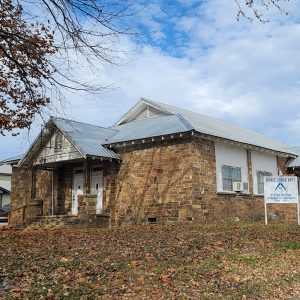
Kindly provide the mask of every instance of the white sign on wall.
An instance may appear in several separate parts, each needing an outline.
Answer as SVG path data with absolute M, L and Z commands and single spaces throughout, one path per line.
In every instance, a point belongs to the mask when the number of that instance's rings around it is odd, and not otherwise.
M 298 181 L 296 176 L 282 176 L 278 177 L 266 176 L 264 179 L 264 190 L 265 212 L 265 220 L 267 225 L 267 203 L 283 204 L 287 204 L 292 203 L 297 204 L 298 223 L 300 226 L 299 211 L 298 186 Z

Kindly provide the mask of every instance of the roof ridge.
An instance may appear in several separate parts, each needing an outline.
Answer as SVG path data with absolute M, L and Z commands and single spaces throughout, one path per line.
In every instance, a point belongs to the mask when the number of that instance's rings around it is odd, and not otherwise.
M 175 106 L 161 102 L 156 101 L 143 98 L 141 98 L 144 102 L 148 102 L 150 105 L 152 101 L 155 104 L 166 106 L 177 109 L 185 111 L 189 113 L 197 114 L 197 115 L 213 120 L 224 123 L 240 128 L 244 129 L 250 132 L 253 132 L 281 144 L 286 146 L 289 147 L 289 144 L 287 144 L 274 138 L 262 133 L 255 130 L 239 124 L 234 123 L 217 118 L 213 117 L 187 109 Z
M 152 120 L 158 118 L 163 118 L 179 115 L 179 114 L 170 113 L 169 115 L 159 115 L 147 118 L 139 119 L 134 120 L 127 123 L 119 124 L 121 125 L 115 125 L 107 128 L 111 128 L 113 129 L 111 130 L 120 131 L 117 128 L 124 125 L 126 125 L 130 123 L 142 122 L 148 120 Z M 116 128 L 117 129 L 114 129 L 112 128 Z M 182 115 L 181 117 L 183 118 Z
M 56 119 L 72 122 L 86 125 L 93 126 L 99 128 L 104 129 L 115 130 L 110 128 L 111 127 L 105 127 L 84 122 L 71 119 L 64 118 L 60 117 L 53 116 L 52 115 L 50 119 L 54 120 Z

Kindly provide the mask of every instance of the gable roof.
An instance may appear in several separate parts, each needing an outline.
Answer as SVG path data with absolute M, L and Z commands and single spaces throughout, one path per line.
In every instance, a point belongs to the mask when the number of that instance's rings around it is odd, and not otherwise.
M 55 117 L 51 117 L 49 121 L 45 125 L 44 133 L 41 132 L 32 144 L 19 163 L 18 166 L 26 165 L 30 159 L 32 157 L 38 152 L 41 146 L 43 146 L 43 135 L 45 141 L 50 137 L 51 133 L 51 128 L 53 128 L 53 125 L 57 127 L 68 140 L 84 158 L 91 156 L 119 159 L 118 155 L 111 150 L 106 148 L 101 145 L 101 141 L 109 137 L 115 133 L 113 129 L 105 128 L 98 126 L 75 121 L 62 118 Z
M 204 115 L 151 100 L 142 99 L 125 114 L 122 117 L 113 127 L 107 128 L 52 116 L 45 126 L 44 132 L 39 134 L 28 150 L 20 161 L 18 166 L 27 165 L 34 155 L 36 154 L 53 132 L 53 127 L 58 128 L 68 140 L 84 158 L 91 156 L 117 159 L 121 159 L 113 150 L 105 147 L 107 145 L 122 142 L 166 135 L 193 131 L 238 142 L 268 149 L 283 153 L 289 154 L 294 157 L 298 156 L 297 152 L 292 149 L 287 145 L 256 132 L 249 129 L 209 117 Z M 155 108 L 156 113 L 143 119 L 139 119 L 138 115 L 144 111 L 146 106 Z
M 189 123 L 180 115 L 176 114 L 177 115 L 170 115 L 144 119 L 135 121 L 112 127 L 116 133 L 105 141 L 104 140 L 103 145 L 135 140 L 140 139 L 159 136 L 176 133 L 187 132 L 193 129 Z
M 119 120 L 114 128 L 116 129 L 129 119 L 131 114 L 135 113 L 137 109 L 141 109 L 142 105 L 149 105 L 154 107 L 167 115 L 177 115 L 183 117 L 192 129 L 200 133 L 206 134 L 242 143 L 260 147 L 280 152 L 287 153 L 294 155 L 298 155 L 290 149 L 288 145 L 268 137 L 255 131 L 207 116 L 184 109 L 147 99 L 141 98 L 141 100 Z M 160 117 L 153 117 L 153 119 L 158 118 L 162 118 Z
M 118 155 L 113 151 L 102 146 L 101 143 L 103 140 L 107 139 L 117 132 L 113 129 L 109 128 L 105 128 L 98 126 L 61 118 L 53 118 L 53 122 L 82 155 L 85 159 L 88 156 L 96 156 L 101 157 L 114 158 L 119 159 Z

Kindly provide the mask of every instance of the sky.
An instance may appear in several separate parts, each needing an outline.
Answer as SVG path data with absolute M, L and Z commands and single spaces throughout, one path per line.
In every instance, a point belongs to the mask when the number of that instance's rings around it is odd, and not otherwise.
M 124 51 L 122 64 L 118 66 L 105 66 L 93 71 L 78 67 L 78 76 L 84 80 L 93 81 L 112 88 L 100 95 L 90 95 L 67 92 L 65 103 L 52 110 L 51 114 L 105 127 L 110 126 L 142 97 L 158 101 L 197 112 L 255 130 L 259 132 L 291 145 L 300 145 L 300 3 L 296 0 L 282 3 L 283 8 L 289 11 L 289 15 L 281 14 L 277 9 L 261 10 L 268 23 L 261 23 L 256 20 L 236 19 L 237 7 L 235 0 L 212 0 L 206 1 L 184 0 L 139 2 L 138 13 L 131 17 L 130 21 L 140 34 L 140 39 L 129 36 L 121 38 L 120 47 Z M 0 136 L 0 160 L 24 153 L 40 131 L 42 122 L 37 118 L 30 131 L 24 129 L 18 137 L 12 137 L 9 133 L 5 136 Z

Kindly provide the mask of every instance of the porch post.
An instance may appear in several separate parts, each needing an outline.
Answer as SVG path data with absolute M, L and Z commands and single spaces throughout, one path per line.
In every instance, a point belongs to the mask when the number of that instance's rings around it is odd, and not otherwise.
M 89 158 L 88 157 L 84 163 L 84 193 L 85 195 L 90 194 L 90 180 L 91 174 L 90 169 L 91 163 Z

